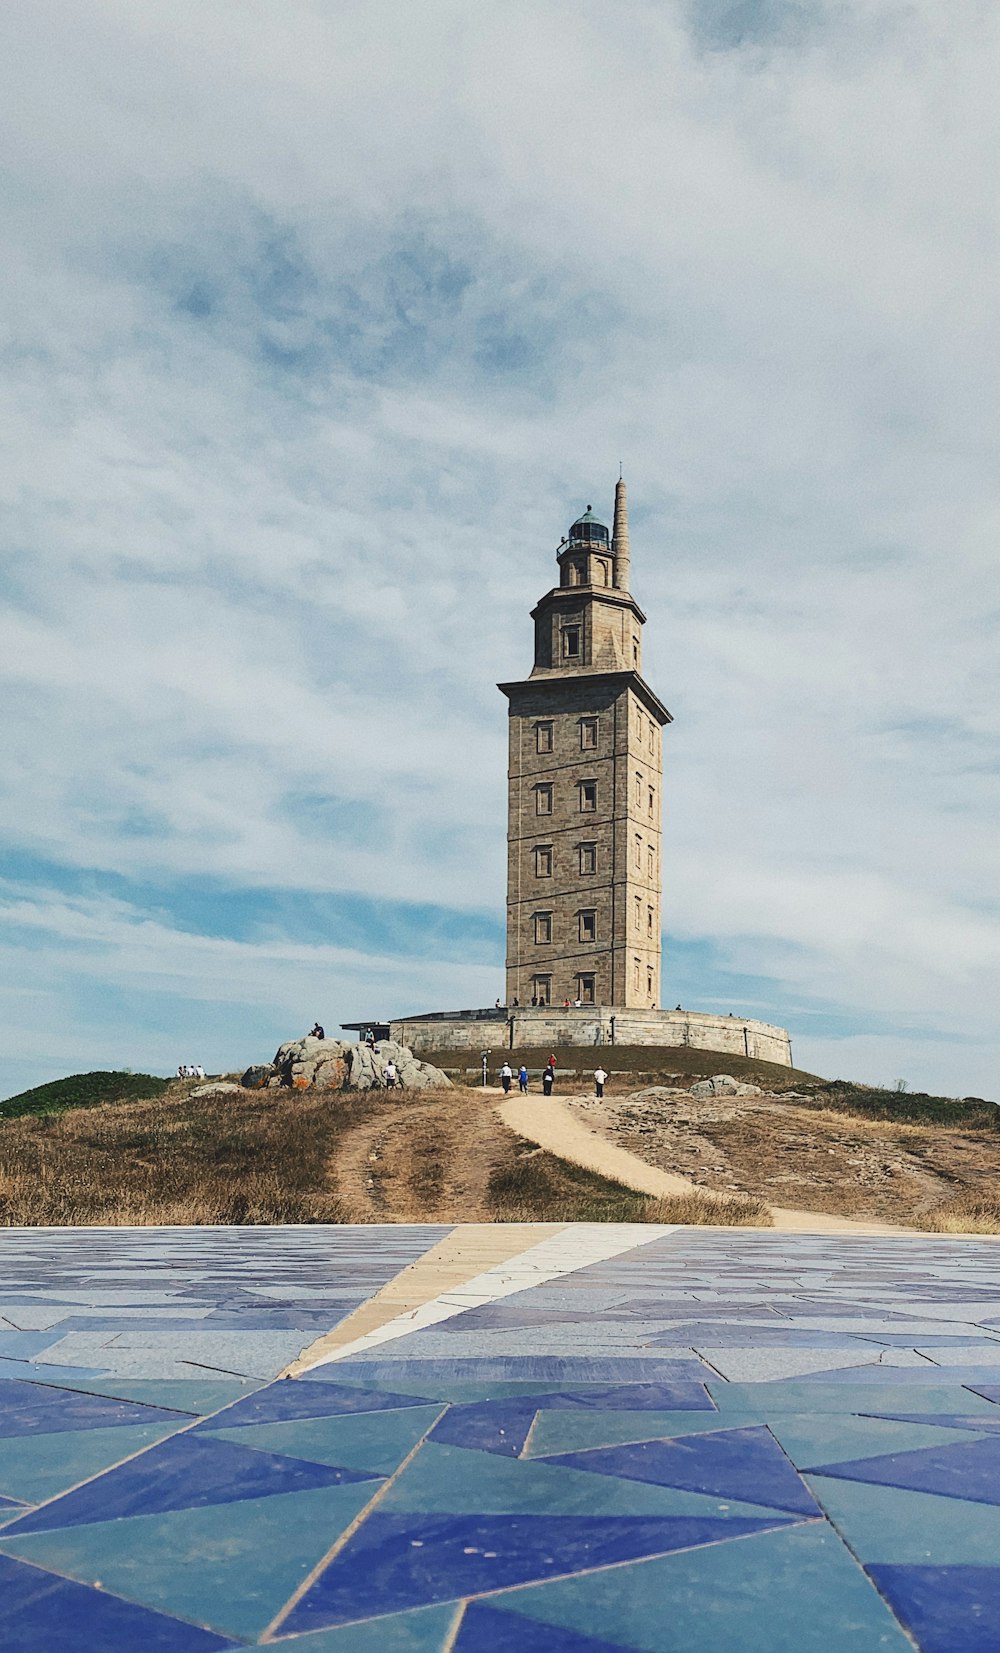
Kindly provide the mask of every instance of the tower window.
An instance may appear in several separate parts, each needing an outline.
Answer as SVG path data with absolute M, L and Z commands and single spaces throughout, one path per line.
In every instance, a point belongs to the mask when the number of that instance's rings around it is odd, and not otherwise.
M 579 807 L 582 812 L 595 812 L 597 807 L 597 781 L 581 781 L 579 785 Z
M 577 979 L 577 998 L 581 1003 L 590 1005 L 595 1003 L 595 977 L 591 974 L 578 974 Z
M 600 583 L 606 587 L 609 583 L 609 566 L 607 562 L 603 560 L 599 560 L 597 564 L 599 575 Z
M 638 638 L 634 637 L 633 640 L 633 665 L 634 669 L 638 670 L 639 664 L 639 643 Z
M 536 751 L 540 753 L 550 753 L 553 749 L 553 723 L 549 721 L 535 723 L 536 739 Z
M 635 926 L 637 930 L 641 927 L 641 898 L 637 895 L 634 899 L 634 906 Z
M 551 1001 L 551 976 L 545 975 L 537 975 L 532 978 L 533 997 L 532 1002 L 541 1006 L 547 1006 Z
M 641 871 L 642 861 L 642 836 L 636 833 L 634 843 L 634 861 L 636 869 Z
M 535 877 L 552 877 L 553 863 L 553 853 L 552 846 L 546 845 L 544 846 L 536 846 L 534 853 L 535 863 Z
M 655 813 L 655 788 L 651 786 L 648 789 L 648 812 L 652 818 Z
M 640 977 L 641 961 L 637 956 L 633 961 L 633 980 L 634 988 L 638 993 L 641 983 Z
M 655 938 L 654 926 L 655 924 L 655 910 L 651 905 L 647 909 L 647 935 L 650 940 Z
M 562 649 L 563 657 L 567 659 L 578 659 L 580 655 L 580 626 L 565 626 L 562 632 Z
M 654 973 L 652 968 L 647 968 L 647 993 L 652 1003 L 654 993 Z
M 536 815 L 552 815 L 553 787 L 551 783 L 542 783 L 535 786 Z
M 552 915 L 549 911 L 533 914 L 534 934 L 534 940 L 536 944 L 547 944 L 552 942 Z
M 651 845 L 647 851 L 647 868 L 649 880 L 652 881 L 655 875 L 655 852 Z
M 636 772 L 635 777 L 635 800 L 637 806 L 641 806 L 642 800 L 642 793 L 643 779 L 640 772 Z
M 596 843 L 584 843 L 579 845 L 579 871 L 581 875 L 592 875 L 596 873 L 597 855 L 597 848 Z
M 596 717 L 585 717 L 580 719 L 580 741 L 582 749 L 596 749 L 598 742 L 598 721 Z
M 593 909 L 579 912 L 579 941 L 584 942 L 593 942 L 596 938 L 596 913 Z
M 650 720 L 648 730 L 648 743 L 650 753 L 655 753 L 655 726 L 652 720 Z

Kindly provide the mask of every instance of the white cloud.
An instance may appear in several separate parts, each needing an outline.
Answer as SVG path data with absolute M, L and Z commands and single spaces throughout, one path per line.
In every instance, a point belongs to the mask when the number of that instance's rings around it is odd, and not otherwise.
M 345 8 L 326 3 L 175 5 L 41 0 L 8 16 L 0 131 L 12 163 L 4 270 L 6 424 L 16 433 L 0 465 L 10 572 L 0 626 L 5 811 L 14 851 L 142 879 L 208 875 L 257 888 L 345 889 L 466 909 L 499 909 L 503 900 L 504 710 L 492 684 L 528 667 L 529 609 L 551 576 L 553 543 L 584 499 L 606 507 L 620 454 L 632 483 L 636 589 L 650 617 L 646 670 L 678 718 L 668 743 L 667 933 L 710 939 L 730 966 L 774 981 L 768 1015 L 818 999 L 848 1028 L 876 1011 L 887 1026 L 851 1048 L 954 1090 L 986 1088 L 1000 1033 L 988 981 L 996 962 L 998 483 L 995 155 L 1000 18 L 974 1 L 709 8 L 639 3 L 622 13 L 556 0 L 471 12 L 455 0 Z M 942 1055 L 917 1039 L 905 1064 L 891 1028 L 905 1023 L 954 1038 Z M 51 925 L 44 967 L 61 973 L 73 940 Z M 385 959 L 366 978 L 404 992 Z M 135 966 L 156 985 L 155 946 Z

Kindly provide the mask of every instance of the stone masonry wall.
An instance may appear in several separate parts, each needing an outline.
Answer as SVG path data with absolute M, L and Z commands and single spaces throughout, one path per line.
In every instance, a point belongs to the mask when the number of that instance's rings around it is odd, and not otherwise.
M 786 1066 L 792 1066 L 791 1040 L 787 1030 L 755 1020 L 690 1012 L 621 1009 L 602 1007 L 531 1009 L 533 1008 L 422 1017 L 391 1022 L 391 1037 L 408 1045 L 414 1052 L 451 1050 L 475 1052 L 542 1045 L 592 1047 L 603 1045 L 682 1047 L 744 1055 Z M 513 1017 L 513 1045 L 509 1020 Z M 612 1038 L 611 1017 L 615 1022 Z

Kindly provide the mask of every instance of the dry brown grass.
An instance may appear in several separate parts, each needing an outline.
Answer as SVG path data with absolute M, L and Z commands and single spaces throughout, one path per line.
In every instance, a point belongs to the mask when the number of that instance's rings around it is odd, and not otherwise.
M 15 1119 L 0 1125 L 0 1226 L 247 1224 L 339 1222 L 344 1210 L 328 1180 L 327 1169 L 338 1139 L 374 1106 L 361 1100 L 268 1093 L 191 1099 L 176 1086 L 162 1099 L 72 1111 L 55 1117 Z
M 916 1225 L 930 1231 L 944 1233 L 967 1233 L 1000 1234 L 1000 1195 L 965 1192 L 943 1202 L 919 1218 Z
M 773 1227 L 773 1218 L 769 1208 L 764 1201 L 750 1195 L 722 1196 L 693 1192 L 688 1194 L 670 1196 L 653 1202 L 656 1211 L 647 1220 L 665 1224 L 768 1227 Z

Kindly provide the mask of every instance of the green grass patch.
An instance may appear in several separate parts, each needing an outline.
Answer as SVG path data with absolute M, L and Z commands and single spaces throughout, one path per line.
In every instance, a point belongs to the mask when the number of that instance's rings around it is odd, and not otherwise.
M 862 1118 L 995 1132 L 1000 1128 L 1000 1109 L 992 1102 L 979 1098 L 954 1099 L 923 1093 L 864 1087 L 841 1081 L 834 1081 L 815 1088 L 807 1100 L 796 1102 L 797 1106 L 821 1108 Z
M 156 1099 L 164 1093 L 169 1081 L 152 1075 L 113 1071 L 98 1071 L 74 1075 L 38 1086 L 0 1102 L 0 1117 L 7 1118 L 60 1114 L 69 1109 L 95 1107 L 106 1103 Z

